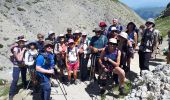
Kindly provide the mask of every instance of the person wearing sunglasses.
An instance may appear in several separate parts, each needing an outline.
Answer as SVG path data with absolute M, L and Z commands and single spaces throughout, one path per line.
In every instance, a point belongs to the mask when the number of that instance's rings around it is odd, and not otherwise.
M 51 87 L 50 82 L 50 76 L 54 74 L 54 69 L 53 69 L 55 64 L 54 61 L 53 47 L 53 43 L 51 41 L 47 40 L 44 43 L 44 50 L 45 52 L 38 55 L 38 57 L 36 59 L 36 69 L 37 77 L 39 78 L 37 78 L 40 83 L 41 91 L 41 100 L 50 100 Z
M 121 52 L 117 47 L 118 46 L 117 39 L 113 38 L 110 38 L 108 42 L 108 46 L 106 46 L 106 48 L 102 50 L 99 60 L 99 63 L 102 69 L 102 70 L 99 76 L 100 76 L 100 80 L 102 80 L 100 84 L 101 88 L 101 94 L 103 94 L 105 90 L 105 87 L 107 83 L 107 79 L 108 77 L 112 77 L 112 73 L 114 73 L 118 75 L 119 77 L 119 89 L 120 95 L 124 95 L 125 93 L 124 89 L 125 77 L 125 73 L 123 69 L 118 66 L 120 66 Z
M 149 70 L 149 61 L 151 57 L 152 51 L 153 53 L 153 48 L 156 42 L 155 41 L 155 31 L 154 26 L 155 28 L 155 22 L 153 18 L 149 18 L 146 22 L 145 24 L 146 28 L 144 31 L 141 41 L 139 48 L 139 53 L 138 51 L 139 55 L 139 66 L 142 72 L 142 70 Z

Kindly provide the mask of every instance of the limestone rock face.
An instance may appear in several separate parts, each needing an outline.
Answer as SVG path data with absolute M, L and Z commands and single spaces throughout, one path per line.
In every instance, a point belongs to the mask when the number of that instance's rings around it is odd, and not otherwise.
M 133 84 L 133 88 L 134 87 L 132 91 L 126 98 L 126 100 L 130 100 L 130 98 L 139 98 L 143 100 L 143 99 L 150 100 L 158 100 L 156 99 L 166 100 L 170 99 L 170 85 L 169 81 L 170 73 L 169 74 L 170 69 L 170 65 L 158 65 L 160 66 L 156 66 L 156 68 L 152 71 L 142 71 L 142 76 L 140 76 L 137 78 L 135 80 Z

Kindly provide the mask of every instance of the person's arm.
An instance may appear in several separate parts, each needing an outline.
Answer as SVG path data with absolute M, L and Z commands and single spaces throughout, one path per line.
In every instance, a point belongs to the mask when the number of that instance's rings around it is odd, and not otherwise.
M 54 73 L 54 69 L 48 69 L 50 70 L 42 68 L 42 66 L 44 62 L 44 58 L 42 56 L 38 56 L 38 58 L 36 60 L 36 71 L 46 74 L 53 74 Z
M 105 67 L 102 63 L 102 59 L 104 59 L 105 51 L 106 50 L 102 50 L 99 60 L 99 63 L 102 68 L 106 68 Z
M 68 70 L 68 52 L 66 52 L 65 59 L 65 63 Z M 66 49 L 66 51 L 67 51 L 67 50 Z
M 121 54 L 120 50 L 118 50 L 117 61 L 116 62 L 112 60 L 109 58 L 108 57 L 108 61 L 112 63 L 115 67 L 119 67 L 120 64 Z
M 14 48 L 14 55 L 17 61 L 22 61 L 23 59 L 24 53 L 26 49 L 27 48 L 23 48 L 21 52 L 18 51 L 18 48 Z M 19 53 L 18 54 L 18 52 L 19 52 Z
M 135 48 L 136 49 L 137 48 L 138 38 L 137 33 L 135 31 L 134 36 Z

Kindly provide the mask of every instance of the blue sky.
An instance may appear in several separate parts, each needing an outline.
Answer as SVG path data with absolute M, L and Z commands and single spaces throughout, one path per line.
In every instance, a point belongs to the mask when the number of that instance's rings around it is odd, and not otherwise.
M 170 1 L 170 0 L 118 0 L 126 4 L 130 7 L 134 9 L 136 8 L 147 7 L 166 7 L 166 6 Z

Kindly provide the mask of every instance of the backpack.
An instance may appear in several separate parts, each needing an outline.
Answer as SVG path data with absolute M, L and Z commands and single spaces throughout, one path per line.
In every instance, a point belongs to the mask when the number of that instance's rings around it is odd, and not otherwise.
M 144 42 L 140 45 L 139 50 L 142 51 L 146 51 L 144 50 L 148 49 L 152 51 L 153 51 L 153 48 L 155 40 L 155 36 L 154 29 L 149 37 L 148 35 L 147 37 L 147 32 L 145 29 L 144 34 L 141 41 Z M 147 43 L 145 43 L 146 41 Z M 148 43 L 148 42 L 149 42 L 150 43 Z
M 24 59 L 26 51 L 26 49 L 23 56 L 23 61 L 17 61 L 14 55 L 14 48 L 17 48 L 18 50 L 19 52 L 19 50 L 18 46 L 14 45 L 12 45 L 10 50 L 12 55 L 10 55 L 10 60 L 14 65 L 18 65 L 20 67 L 25 67 Z

